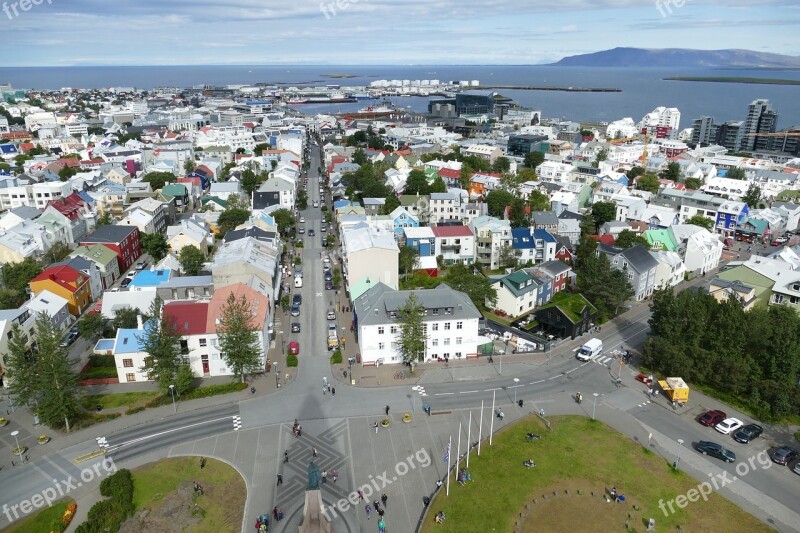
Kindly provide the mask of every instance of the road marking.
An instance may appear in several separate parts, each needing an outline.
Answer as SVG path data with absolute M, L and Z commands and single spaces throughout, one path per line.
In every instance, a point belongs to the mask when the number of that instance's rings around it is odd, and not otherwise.
M 519 384 L 521 385 L 515 385 L 507 387 L 510 389 L 511 388 L 517 388 L 525 386 L 524 384 Z
M 570 370 L 565 372 L 565 374 L 568 374 L 574 371 L 579 369 L 581 367 L 577 367 L 575 368 L 574 368 Z
M 234 431 L 237 431 L 241 429 L 242 425 L 241 416 L 238 416 L 238 415 L 233 417 L 233 421 Z
M 555 375 L 557 376 L 553 376 L 550 378 L 547 379 L 550 380 L 556 379 L 562 377 L 559 375 Z
M 476 390 L 471 390 L 473 391 L 460 391 L 460 394 L 464 394 L 475 393 L 480 392 Z
M 232 419 L 234 415 L 219 418 L 195 423 L 189 425 L 173 428 L 149 435 L 148 435 L 115 445 L 115 448 L 120 448 L 131 444 L 135 444 L 145 440 L 175 432 L 211 423 Z
M 451 392 L 449 393 L 436 393 L 433 395 L 438 396 L 451 395 L 455 394 Z
M 543 380 L 539 380 L 534 382 L 528 383 L 531 385 L 541 383 L 545 381 L 545 380 L 541 379 Z
M 492 388 L 490 389 L 485 389 L 484 392 L 488 392 L 493 391 L 502 390 L 502 388 Z
M 109 445 L 106 437 L 96 437 L 96 440 L 99 448 L 106 449 L 110 446 Z

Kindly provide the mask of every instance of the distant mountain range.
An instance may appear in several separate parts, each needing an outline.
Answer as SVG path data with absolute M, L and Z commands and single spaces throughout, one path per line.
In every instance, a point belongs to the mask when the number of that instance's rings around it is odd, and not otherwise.
M 738 49 L 712 50 L 681 49 L 677 48 L 657 49 L 629 48 L 618 47 L 614 49 L 566 57 L 551 65 L 560 66 L 608 67 L 718 67 L 741 68 L 800 68 L 800 57 Z

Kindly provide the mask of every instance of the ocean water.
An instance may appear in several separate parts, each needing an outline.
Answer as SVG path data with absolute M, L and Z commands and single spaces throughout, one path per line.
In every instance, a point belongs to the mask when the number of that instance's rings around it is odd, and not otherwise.
M 800 87 L 796 86 L 667 81 L 662 78 L 673 76 L 729 76 L 778 78 L 800 80 L 800 71 L 738 70 L 691 68 L 598 68 L 530 66 L 255 66 L 168 66 L 98 67 L 0 68 L 0 83 L 9 83 L 18 88 L 56 89 L 64 87 L 96 88 L 118 86 L 131 86 L 148 89 L 158 86 L 177 86 L 269 83 L 364 85 L 376 79 L 478 80 L 484 85 L 522 85 L 620 88 L 621 93 L 586 93 L 551 91 L 497 90 L 527 107 L 540 109 L 545 117 L 587 121 L 610 121 L 630 116 L 636 121 L 657 106 L 677 107 L 682 113 L 681 127 L 690 127 L 692 120 L 702 115 L 712 115 L 717 121 L 744 120 L 748 104 L 756 98 L 768 98 L 779 114 L 778 127 L 784 128 L 800 124 Z M 309 112 L 353 111 L 364 105 L 360 104 L 306 105 L 297 108 Z M 392 98 L 394 104 L 420 111 L 427 109 L 427 97 Z M 336 79 L 323 76 L 334 73 L 354 75 L 349 79 Z

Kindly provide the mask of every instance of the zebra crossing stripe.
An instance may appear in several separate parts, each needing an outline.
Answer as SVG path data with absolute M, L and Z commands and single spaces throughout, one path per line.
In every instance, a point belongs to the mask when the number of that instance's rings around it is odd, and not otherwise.
M 241 417 L 242 416 L 235 415 L 237 416 L 233 416 L 233 421 L 234 431 L 236 431 L 240 430 L 242 426 Z
M 107 441 L 106 437 L 96 437 L 96 442 L 97 440 L 98 447 L 105 449 L 109 448 L 109 445 Z

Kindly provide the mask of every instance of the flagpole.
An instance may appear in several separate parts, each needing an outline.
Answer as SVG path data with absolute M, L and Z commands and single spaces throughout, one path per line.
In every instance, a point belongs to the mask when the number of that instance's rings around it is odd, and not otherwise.
M 496 391 L 493 391 L 493 399 L 491 411 L 492 413 L 490 425 L 490 431 L 489 442 L 490 446 L 492 445 L 493 429 L 493 423 L 495 416 L 495 399 Z
M 466 467 L 469 468 L 469 461 L 471 449 L 471 430 L 472 416 L 472 412 L 470 411 L 468 430 L 467 454 L 466 457 Z
M 481 406 L 480 418 L 479 431 L 479 439 L 478 444 L 477 455 L 480 456 L 481 445 L 482 437 L 482 425 L 484 406 L 484 402 L 482 399 Z
M 451 437 L 450 435 L 448 444 L 447 463 L 447 474 L 446 479 L 447 477 L 446 486 L 446 495 L 449 496 L 450 476 L 449 478 L 450 464 L 450 458 L 451 454 L 450 452 L 452 440 L 452 435 Z
M 454 477 L 458 475 L 458 471 L 460 464 L 460 448 L 461 438 L 462 428 L 462 424 L 460 421 L 459 426 L 458 442 L 457 447 L 457 457 L 456 468 L 454 473 Z

